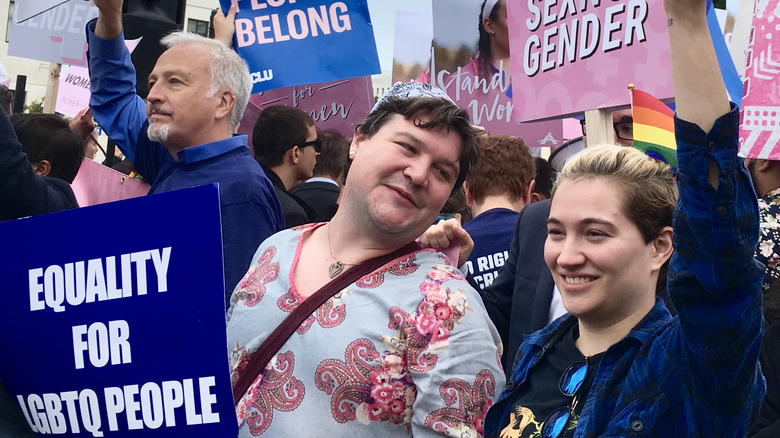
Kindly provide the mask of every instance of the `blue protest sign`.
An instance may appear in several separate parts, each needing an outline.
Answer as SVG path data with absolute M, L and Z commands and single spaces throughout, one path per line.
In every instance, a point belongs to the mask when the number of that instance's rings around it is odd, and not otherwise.
M 373 31 L 366 0 L 308 0 L 304 2 L 293 0 L 238 0 L 239 10 L 235 22 L 234 48 L 248 62 L 253 84 L 252 93 L 290 86 L 338 80 L 381 73 Z M 231 0 L 219 0 L 224 13 L 228 12 Z
M 219 197 L 216 185 L 210 185 L 0 223 L 0 240 L 7 242 L 0 258 L 0 276 L 3 280 L 3 292 L 0 296 L 0 349 L 0 377 L 33 430 L 41 434 L 87 437 L 237 437 L 237 425 L 230 386 L 224 305 Z M 108 239 L 100 228 L 117 230 Z
M 743 94 L 743 84 L 730 53 L 719 24 L 712 2 L 708 1 L 707 21 L 721 72 L 730 100 L 739 106 L 741 106 Z

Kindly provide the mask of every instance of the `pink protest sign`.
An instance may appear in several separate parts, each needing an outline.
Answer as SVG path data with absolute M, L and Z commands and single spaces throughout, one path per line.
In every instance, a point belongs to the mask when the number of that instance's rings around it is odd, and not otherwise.
M 90 97 L 90 82 L 88 69 L 86 67 L 70 66 L 61 70 L 60 78 L 55 111 L 70 117 L 75 117 L 78 112 L 88 106 Z M 141 40 L 141 38 L 124 42 L 132 54 Z
M 139 181 L 94 161 L 84 158 L 78 173 L 71 185 L 79 205 L 82 207 L 147 195 L 150 187 L 148 183 Z
M 578 114 L 586 110 L 631 105 L 626 86 L 631 83 L 662 100 L 673 96 L 666 17 L 662 0 L 562 0 L 557 1 L 512 1 L 508 6 L 509 45 L 511 54 L 514 111 L 519 121 L 527 121 Z
M 273 105 L 283 105 L 295 107 L 308 113 L 314 119 L 317 130 L 331 130 L 336 131 L 348 138 L 353 137 L 355 125 L 363 120 L 373 106 L 374 100 L 371 80 L 370 76 L 349 79 L 282 88 L 259 93 L 250 96 L 250 101 L 239 128 L 239 133 L 249 135 L 249 145 L 252 149 L 251 139 L 253 126 L 257 117 L 263 108 Z
M 88 69 L 84 67 L 70 66 L 63 66 L 60 75 L 60 79 L 55 109 L 56 112 L 66 115 L 70 117 L 75 117 L 78 112 L 89 104 L 90 92 L 89 90 L 90 84 Z
M 747 62 L 742 112 L 742 123 L 740 129 L 741 155 L 751 158 L 780 160 L 780 45 L 776 36 L 780 29 L 780 0 L 756 1 L 750 40 L 750 49 L 747 54 Z
M 534 155 L 540 155 L 540 147 L 557 147 L 563 143 L 561 121 L 551 121 L 527 124 L 519 124 L 515 114 L 512 92 L 513 73 L 511 68 L 506 21 L 506 6 L 503 0 L 485 3 L 481 0 L 433 0 L 433 58 L 430 71 L 430 83 L 442 89 L 461 107 L 468 111 L 472 123 L 484 127 L 491 135 L 503 134 L 522 138 Z

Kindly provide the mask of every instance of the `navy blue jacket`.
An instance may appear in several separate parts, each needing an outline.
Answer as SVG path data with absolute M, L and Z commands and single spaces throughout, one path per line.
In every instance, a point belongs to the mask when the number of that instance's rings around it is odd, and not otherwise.
M 761 294 L 763 268 L 753 257 L 758 239 L 758 217 L 757 202 L 747 170 L 737 156 L 739 113 L 734 105 L 731 112 L 718 119 L 707 135 L 696 125 L 675 118 L 677 145 L 679 198 L 674 219 L 674 252 L 669 264 L 667 290 L 679 313 L 673 318 L 660 298 L 650 312 L 621 340 L 609 347 L 603 355 L 574 433 L 575 438 L 603 436 L 744 437 L 766 391 L 765 381 L 758 364 L 763 324 Z M 528 375 L 539 360 L 577 320 L 572 316 L 566 315 L 525 339 L 518 354 L 518 363 L 499 399 L 489 411 L 485 421 L 485 436 L 494 438 L 507 423 L 515 394 L 521 391 Z M 720 171 L 718 190 L 713 189 L 707 180 L 709 160 L 716 162 Z

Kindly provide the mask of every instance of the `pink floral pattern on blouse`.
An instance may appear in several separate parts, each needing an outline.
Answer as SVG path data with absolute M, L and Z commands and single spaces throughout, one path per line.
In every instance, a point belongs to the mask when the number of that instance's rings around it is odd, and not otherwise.
M 421 250 L 393 262 L 347 287 L 313 313 L 290 338 L 236 406 L 240 436 L 360 436 L 383 437 L 412 436 L 481 436 L 484 416 L 505 383 L 500 363 L 500 340 L 477 294 L 443 255 L 432 250 Z M 268 336 L 300 302 L 291 271 L 297 261 L 303 236 L 320 225 L 315 224 L 284 231 L 269 238 L 258 251 L 259 256 L 234 294 L 228 314 L 228 343 L 230 351 L 231 379 L 235 380 L 244 371 L 251 356 Z

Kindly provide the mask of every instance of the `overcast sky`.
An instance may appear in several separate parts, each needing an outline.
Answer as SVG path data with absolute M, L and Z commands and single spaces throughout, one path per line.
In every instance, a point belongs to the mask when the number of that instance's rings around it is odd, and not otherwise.
M 431 0 L 368 0 L 369 10 L 374 27 L 375 36 L 381 69 L 384 71 L 388 71 L 392 69 L 392 62 L 396 11 L 410 11 L 427 13 L 431 13 Z

